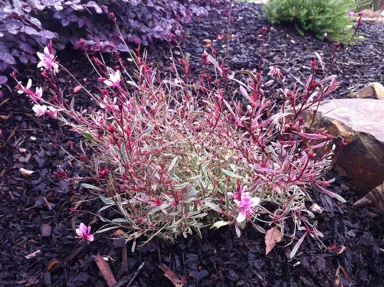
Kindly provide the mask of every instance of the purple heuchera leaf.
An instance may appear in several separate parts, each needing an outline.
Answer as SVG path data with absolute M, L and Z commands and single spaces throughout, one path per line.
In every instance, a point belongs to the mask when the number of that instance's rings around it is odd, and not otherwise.
M 6 76 L 4 76 L 0 75 L 0 85 L 2 85 L 8 82 L 6 81 L 8 80 Z
M 55 33 L 52 32 L 47 30 L 44 30 L 40 31 L 40 36 L 45 38 L 48 39 L 54 39 L 56 37 Z
M 15 58 L 10 54 L 8 53 L 0 52 L 0 60 L 1 60 L 5 63 L 11 65 L 17 64 L 16 63 Z
M 29 44 L 25 43 L 21 43 L 19 46 L 20 49 L 28 53 L 33 54 L 37 51 Z
M 14 7 L 8 11 L 0 10 L 0 19 L 3 29 L 0 33 L 0 70 L 5 70 L 16 63 L 15 57 L 23 63 L 36 62 L 35 51 L 53 39 L 60 39 L 54 43 L 56 49 L 63 49 L 71 43 L 75 43 L 75 47 L 80 48 L 76 43 L 82 38 L 86 39 L 82 48 L 94 51 L 112 52 L 117 51 L 126 51 L 125 47 L 117 40 L 116 27 L 108 14 L 110 10 L 114 13 L 123 36 L 129 42 L 137 44 L 147 45 L 155 39 L 169 40 L 172 35 L 182 35 L 182 29 L 181 22 L 189 22 L 191 14 L 206 15 L 206 10 L 203 5 L 210 5 L 217 0 L 208 1 L 148 0 L 124 0 L 120 1 L 108 0 L 99 1 L 77 0 L 70 1 L 64 0 L 43 0 L 33 1 L 19 0 Z M 69 23 L 79 23 L 73 26 Z

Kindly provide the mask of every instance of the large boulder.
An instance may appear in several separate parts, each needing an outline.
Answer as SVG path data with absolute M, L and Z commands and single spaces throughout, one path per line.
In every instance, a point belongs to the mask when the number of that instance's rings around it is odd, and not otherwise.
M 352 93 L 347 97 L 351 98 L 356 98 L 363 99 L 367 98 L 378 99 L 384 99 L 384 87 L 380 83 L 374 82 L 372 83 L 371 83 L 367 86 L 363 88 L 356 92 Z
M 371 191 L 366 195 L 362 198 L 357 201 L 353 204 L 354 207 L 373 206 L 377 209 L 379 213 L 383 214 L 384 212 L 384 183 L 382 184 Z
M 339 151 L 335 160 L 335 166 L 340 172 L 353 178 L 357 189 L 364 193 L 367 193 L 384 182 L 384 101 L 372 99 L 331 99 L 333 100 L 324 101 L 320 106 L 315 118 L 314 125 L 319 128 L 326 128 L 331 135 L 338 137 L 343 137 L 347 145 Z M 312 117 L 313 112 L 307 112 L 305 116 L 309 122 Z

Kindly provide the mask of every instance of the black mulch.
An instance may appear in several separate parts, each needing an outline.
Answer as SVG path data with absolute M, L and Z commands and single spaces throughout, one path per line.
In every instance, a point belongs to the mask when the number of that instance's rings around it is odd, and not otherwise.
M 40 120 L 35 117 L 26 98 L 15 93 L 0 99 L 0 286 L 107 286 L 92 257 L 98 253 L 109 258 L 108 262 L 120 286 L 173 286 L 158 266 L 162 264 L 188 280 L 187 286 L 384 286 L 381 278 L 384 271 L 383 241 L 383 226 L 381 218 L 373 218 L 368 209 L 353 209 L 351 204 L 358 198 L 347 179 L 338 177 L 332 189 L 347 199 L 347 204 L 340 204 L 324 196 L 313 195 L 314 201 L 325 208 L 324 214 L 317 216 L 319 230 L 324 233 L 325 246 L 335 246 L 335 251 L 323 252 L 312 239 L 305 240 L 294 260 L 288 261 L 288 255 L 293 246 L 284 247 L 289 241 L 288 237 L 266 257 L 263 235 L 249 228 L 245 230 L 241 238 L 237 238 L 232 228 L 223 228 L 217 231 L 203 230 L 203 240 L 195 236 L 185 239 L 181 239 L 174 245 L 158 240 L 139 248 L 132 254 L 129 243 L 125 249 L 121 241 L 102 236 L 90 245 L 80 245 L 75 239 L 74 226 L 81 221 L 87 223 L 96 219 L 84 213 L 69 214 L 79 187 L 60 180 L 52 174 L 60 166 L 65 169 L 73 176 L 87 174 L 85 170 L 69 159 L 61 147 L 68 148 L 67 141 L 78 142 L 78 136 L 61 128 L 52 120 Z M 383 81 L 384 26 L 364 23 L 362 29 L 368 40 L 350 48 L 334 71 L 339 77 L 341 87 L 336 97 L 342 97 L 351 89 L 356 89 L 370 81 Z M 286 28 L 276 26 L 269 29 L 266 44 L 264 69 L 268 70 L 268 66 L 274 64 L 297 77 L 309 72 L 309 61 L 314 58 L 314 50 L 324 56 L 326 62 L 330 61 L 333 44 L 307 37 L 301 37 Z M 233 69 L 253 69 L 259 65 L 260 30 L 262 26 L 272 27 L 260 17 L 259 5 L 237 5 L 234 10 L 233 38 L 230 42 L 230 60 Z M 203 52 L 201 40 L 207 38 L 213 40 L 226 32 L 225 14 L 212 11 L 209 18 L 198 20 L 187 27 L 189 36 L 182 44 L 184 51 L 191 53 L 194 60 Z M 74 53 L 63 62 L 81 79 L 87 78 L 89 86 L 96 77 L 84 60 Z M 167 45 L 163 44 L 149 49 L 153 60 L 157 65 L 162 66 L 169 55 Z M 63 75 L 61 80 L 69 96 L 75 84 Z M 222 54 L 226 40 L 214 41 L 214 47 Z M 100 203 L 82 204 L 82 209 L 98 210 Z M 35 171 L 30 177 L 20 175 L 19 167 Z M 77 97 L 78 105 L 86 105 L 90 102 L 80 93 Z M 40 79 L 33 70 L 24 73 Z M 93 228 L 99 227 L 101 223 L 94 221 Z M 139 274 L 134 272 L 145 262 Z M 124 271 L 123 256 L 128 260 Z

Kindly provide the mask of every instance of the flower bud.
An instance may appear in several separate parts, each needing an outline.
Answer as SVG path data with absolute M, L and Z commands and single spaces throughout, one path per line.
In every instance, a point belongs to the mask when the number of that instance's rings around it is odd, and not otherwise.
M 262 27 L 262 35 L 265 36 L 268 30 L 268 28 L 266 27 Z
M 113 126 L 109 125 L 107 128 L 108 132 L 113 133 L 115 132 L 115 128 Z

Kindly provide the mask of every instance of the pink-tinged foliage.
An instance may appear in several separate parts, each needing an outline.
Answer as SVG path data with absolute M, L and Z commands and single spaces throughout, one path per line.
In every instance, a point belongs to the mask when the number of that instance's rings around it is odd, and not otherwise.
M 192 75 L 188 59 L 172 59 L 173 74 L 162 80 L 158 72 L 149 65 L 145 55 L 131 52 L 131 60 L 127 65 L 121 58 L 115 72 L 98 59 L 93 59 L 95 67 L 99 67 L 100 95 L 94 95 L 83 87 L 97 104 L 97 108 L 79 110 L 67 99 L 56 85 L 52 71 L 46 70 L 42 73 L 53 93 L 43 97 L 41 103 L 56 109 L 57 119 L 77 132 L 83 134 L 87 143 L 81 150 L 92 150 L 93 156 L 79 155 L 93 173 L 92 186 L 88 176 L 85 186 L 92 191 L 87 197 L 98 196 L 106 205 L 98 212 L 105 217 L 104 209 L 114 208 L 119 215 L 111 220 L 100 232 L 114 228 L 126 228 L 125 239 L 132 240 L 144 235 L 149 239 L 158 236 L 171 240 L 181 234 L 185 236 L 215 222 L 234 224 L 237 232 L 249 222 L 260 231 L 264 229 L 257 224 L 272 223 L 282 228 L 287 219 L 291 219 L 299 229 L 302 225 L 309 229 L 311 225 L 306 217 L 305 201 L 314 184 L 319 192 L 330 193 L 324 188 L 331 183 L 322 179 L 322 173 L 330 163 L 332 137 L 323 130 L 312 130 L 300 115 L 305 111 L 317 107 L 318 103 L 338 88 L 334 77 L 318 80 L 314 78 L 315 67 L 306 84 L 295 83 L 290 90 L 277 69 L 270 82 L 264 83 L 261 73 L 248 72 L 241 78 L 230 77 L 228 68 L 208 53 L 202 55 L 204 71 L 196 78 Z M 265 207 L 266 202 L 273 203 L 274 207 L 271 211 Z M 129 73 L 134 67 L 137 72 Z M 177 67 L 175 63 L 181 63 L 181 67 Z M 46 113 L 53 112 L 48 107 Z M 61 67 L 61 71 L 70 73 Z M 61 177 L 67 175 L 60 172 Z
M 94 241 L 94 236 L 95 235 L 91 234 L 91 226 L 86 227 L 88 226 L 84 225 L 86 224 L 80 223 L 79 228 L 76 229 L 76 231 L 77 237 L 83 241 L 88 242 L 90 242 Z

